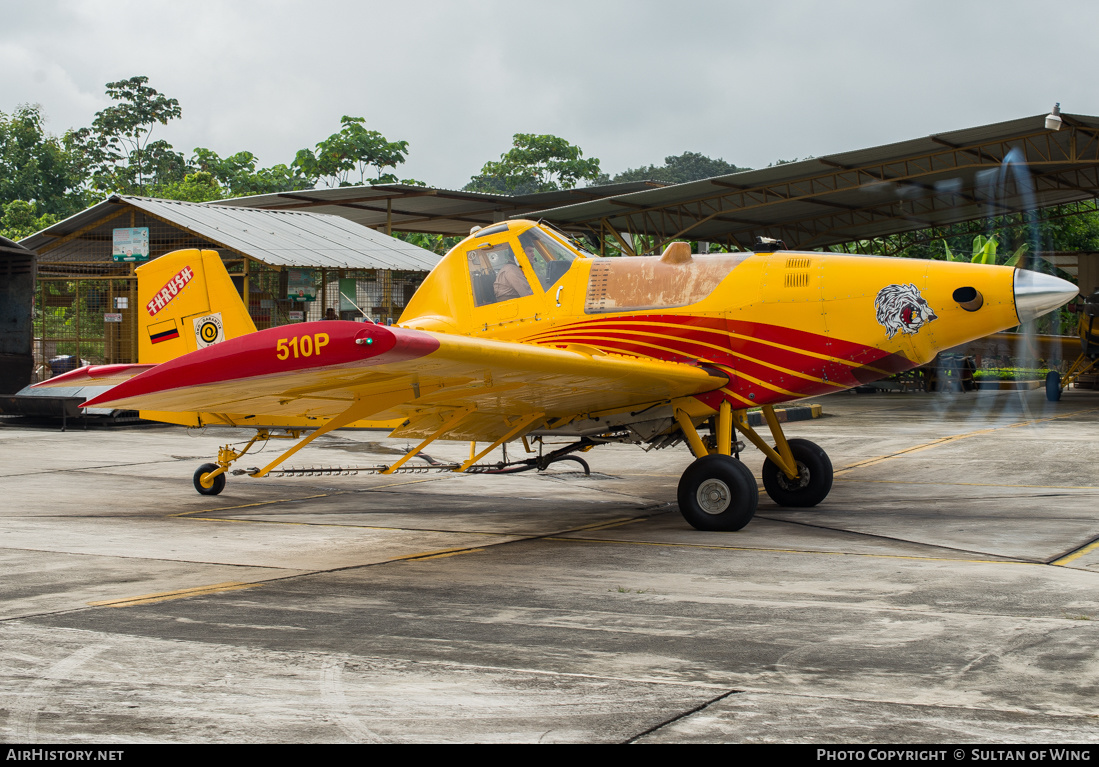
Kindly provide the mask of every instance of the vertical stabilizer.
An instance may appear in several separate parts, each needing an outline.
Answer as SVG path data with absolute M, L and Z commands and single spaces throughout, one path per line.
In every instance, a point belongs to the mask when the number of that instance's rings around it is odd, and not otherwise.
M 139 363 L 161 363 L 201 348 L 257 331 L 248 312 L 224 266 L 217 251 L 190 249 L 169 253 L 137 268 L 139 305 L 138 358 Z

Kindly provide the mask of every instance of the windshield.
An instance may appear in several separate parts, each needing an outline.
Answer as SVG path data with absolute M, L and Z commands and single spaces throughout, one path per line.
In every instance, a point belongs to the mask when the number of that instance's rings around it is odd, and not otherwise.
M 537 276 L 542 288 L 546 291 L 569 270 L 577 255 L 567 248 L 535 227 L 532 227 L 519 236 L 519 242 Z

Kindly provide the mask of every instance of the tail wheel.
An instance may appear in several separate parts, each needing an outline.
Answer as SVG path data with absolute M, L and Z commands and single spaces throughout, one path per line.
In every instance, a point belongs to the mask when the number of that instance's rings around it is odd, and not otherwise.
M 193 476 L 193 480 L 194 486 L 198 493 L 205 495 L 217 495 L 221 493 L 225 486 L 226 482 L 226 477 L 224 473 L 220 474 L 214 478 L 211 487 L 206 487 L 202 485 L 201 480 L 202 476 L 219 468 L 217 464 L 208 463 L 200 466 L 195 472 Z
M 741 529 L 753 518 L 758 502 L 758 489 L 754 478 L 749 470 L 739 461 L 729 456 L 719 455 L 707 455 L 693 462 L 683 473 L 678 488 L 678 502 L 681 513 L 688 523 L 699 530 L 718 531 L 733 531 Z
M 830 460 L 824 450 L 814 443 L 803 439 L 792 439 L 788 441 L 798 472 L 797 479 L 791 479 L 775 464 L 769 458 L 763 465 L 762 478 L 765 489 L 769 497 L 781 506 L 794 507 L 812 507 L 821 502 L 829 494 L 833 480 L 833 468 Z
M 1056 371 L 1048 371 L 1045 381 L 1045 385 L 1046 397 L 1048 401 L 1055 402 L 1060 400 L 1062 391 L 1061 386 L 1061 375 Z

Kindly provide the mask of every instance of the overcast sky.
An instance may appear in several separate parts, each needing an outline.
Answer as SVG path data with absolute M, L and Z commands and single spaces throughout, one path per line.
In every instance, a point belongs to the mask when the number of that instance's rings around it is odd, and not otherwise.
M 194 147 L 207 147 L 224 156 L 247 148 L 265 165 L 290 162 L 296 152 L 338 131 L 341 115 L 360 116 L 389 139 L 410 141 L 409 160 L 396 173 L 442 187 L 459 188 L 488 161 L 508 150 L 513 133 L 552 133 L 578 145 L 610 175 L 689 150 L 743 166 L 762 167 L 775 160 L 818 156 L 1047 112 L 1057 100 L 1068 113 L 1099 114 L 1094 78 L 1099 2 L 974 2 L 926 0 L 915 2 L 616 0 L 479 0 L 188 2 L 117 0 L 110 2 L 0 0 L 0 112 L 24 103 L 41 103 L 53 134 L 90 124 L 96 112 L 110 104 L 103 84 L 137 75 L 181 103 L 183 118 L 153 132 L 189 156 Z

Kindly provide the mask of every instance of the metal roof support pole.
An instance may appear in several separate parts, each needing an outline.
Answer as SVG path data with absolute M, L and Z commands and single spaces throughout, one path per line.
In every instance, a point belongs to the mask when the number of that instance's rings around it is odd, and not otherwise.
M 243 262 L 242 299 L 246 307 L 248 306 L 250 285 L 249 287 L 250 266 L 251 259 L 245 258 Z
M 385 234 L 388 236 L 392 236 L 392 198 L 387 198 L 386 213 L 386 223 Z
M 74 299 L 76 339 L 76 349 L 77 367 L 81 367 L 83 363 L 81 343 L 82 338 L 80 305 L 81 301 L 81 292 L 82 281 L 76 281 L 73 293 Z
M 602 221 L 603 225 L 610 231 L 626 254 L 630 256 L 635 256 L 636 254 L 631 246 L 626 241 L 623 237 L 609 222 L 605 217 Z
M 138 355 L 139 341 L 139 323 L 136 319 L 136 314 L 138 310 L 138 300 L 139 294 L 137 290 L 136 263 L 130 262 L 129 267 L 129 275 L 127 279 L 127 294 L 129 311 L 134 313 L 129 315 L 129 323 L 130 349 L 125 362 L 140 362 Z
M 104 359 L 105 363 L 110 364 L 114 363 L 118 359 L 119 337 L 121 329 L 120 323 L 105 323 L 104 342 Z M 107 311 L 112 313 L 116 311 L 114 292 L 114 280 L 112 279 L 107 282 L 108 286 Z
M 392 279 L 392 270 L 386 269 L 382 271 L 383 299 L 386 315 L 386 325 L 391 324 L 393 320 Z

